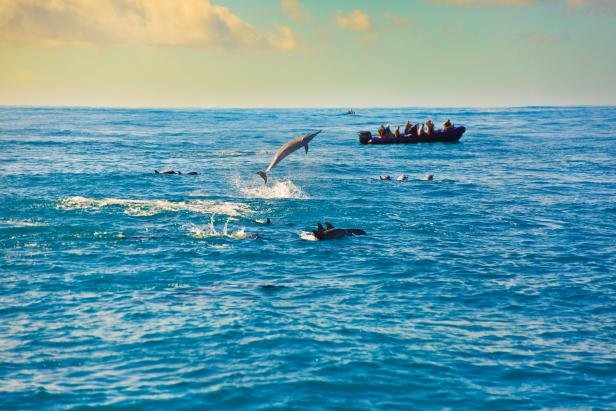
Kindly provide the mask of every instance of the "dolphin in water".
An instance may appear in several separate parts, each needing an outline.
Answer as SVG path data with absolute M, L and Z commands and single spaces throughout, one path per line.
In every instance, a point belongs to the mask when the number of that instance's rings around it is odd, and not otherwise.
M 318 132 L 305 134 L 295 138 L 285 144 L 277 151 L 268 167 L 263 171 L 258 171 L 257 174 L 263 178 L 265 183 L 267 183 L 267 175 L 271 170 L 275 166 L 292 153 L 304 146 L 307 155 L 309 149 L 308 144 L 313 138 L 319 134 L 323 130 L 319 130 Z
M 366 235 L 366 231 L 359 229 L 353 229 L 335 228 L 330 222 L 325 222 L 326 229 L 321 223 L 317 223 L 317 229 L 312 231 L 312 233 L 316 239 L 321 240 L 326 240 L 339 239 L 343 238 L 347 236 L 351 236 Z

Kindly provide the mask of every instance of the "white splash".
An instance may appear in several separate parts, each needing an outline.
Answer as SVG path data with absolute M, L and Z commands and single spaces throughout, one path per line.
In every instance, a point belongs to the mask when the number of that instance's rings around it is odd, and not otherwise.
M 206 228 L 201 227 L 193 225 L 188 226 L 189 235 L 194 238 L 226 237 L 227 238 L 240 239 L 253 238 L 253 236 L 249 235 L 245 232 L 245 228 L 243 227 L 236 231 L 229 233 L 228 229 L 228 225 L 230 221 L 239 221 L 233 218 L 228 218 L 225 223 L 222 231 L 216 230 L 215 223 L 215 215 L 212 215 L 210 222 Z
M 291 181 L 279 181 L 272 185 L 265 185 L 260 181 L 257 183 L 253 183 L 249 185 L 239 180 L 235 180 L 235 185 L 244 196 L 248 198 L 278 199 L 307 199 L 308 197 L 305 192 Z
M 59 201 L 58 206 L 59 209 L 70 210 L 78 209 L 85 210 L 94 210 L 110 206 L 120 206 L 125 207 L 124 213 L 128 215 L 137 216 L 151 216 L 163 212 L 178 212 L 185 211 L 203 214 L 222 214 L 230 216 L 237 216 L 252 212 L 248 205 L 242 203 L 226 202 L 219 202 L 211 200 L 196 200 L 175 202 L 164 200 L 140 200 L 111 198 L 95 199 L 78 196 L 70 196 Z
M 313 241 L 318 241 L 318 240 L 314 235 L 312 232 L 308 232 L 302 231 L 299 233 L 299 237 L 304 240 Z

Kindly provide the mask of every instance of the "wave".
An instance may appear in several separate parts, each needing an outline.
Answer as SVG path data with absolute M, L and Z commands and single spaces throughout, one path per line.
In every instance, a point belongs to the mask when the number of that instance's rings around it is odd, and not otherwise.
M 104 207 L 115 206 L 125 207 L 125 214 L 133 216 L 150 216 L 165 212 L 180 212 L 184 211 L 202 214 L 221 214 L 231 216 L 238 216 L 252 212 L 249 206 L 245 204 L 232 202 L 219 202 L 211 200 L 196 200 L 175 202 L 166 200 L 142 200 L 110 198 L 96 199 L 77 196 L 69 196 L 59 201 L 58 208 L 65 210 L 96 210 Z
M 218 151 L 206 152 L 196 153 L 192 152 L 191 155 L 198 157 L 207 157 L 205 158 L 214 157 L 239 157 L 259 155 L 265 155 L 272 154 L 272 151 L 268 150 L 245 151 L 231 150 L 220 150 Z
M 238 156 L 247 155 L 247 153 L 239 151 L 230 150 L 226 151 L 222 150 L 224 151 L 216 151 L 212 153 L 211 152 L 212 156 Z
M 246 184 L 240 180 L 236 180 L 235 185 L 244 196 L 248 198 L 279 199 L 307 199 L 308 197 L 306 193 L 301 188 L 297 186 L 291 181 L 280 181 L 270 186 L 260 183 Z
M 7 220 L 0 220 L 0 228 L 2 228 L 2 226 L 17 227 L 41 227 L 48 226 L 48 224 L 47 223 L 39 222 L 24 220 L 17 220 L 9 219 Z

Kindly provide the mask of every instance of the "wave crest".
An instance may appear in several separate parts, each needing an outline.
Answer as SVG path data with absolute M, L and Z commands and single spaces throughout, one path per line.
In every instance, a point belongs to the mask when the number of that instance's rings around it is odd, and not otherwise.
M 49 225 L 47 223 L 27 220 L 17 220 L 9 219 L 7 220 L 0 220 L 0 229 L 2 226 L 19 227 L 42 227 L 47 226 Z
M 237 216 L 252 212 L 248 205 L 242 203 L 226 202 L 221 202 L 210 200 L 196 200 L 175 202 L 166 200 L 141 200 L 109 198 L 95 199 L 78 196 L 70 196 L 61 200 L 58 204 L 58 208 L 66 210 L 72 210 L 76 209 L 85 210 L 93 210 L 111 206 L 118 206 L 125 207 L 124 213 L 133 216 L 150 216 L 165 212 L 177 212 L 186 211 L 201 214 L 221 214 L 231 216 Z

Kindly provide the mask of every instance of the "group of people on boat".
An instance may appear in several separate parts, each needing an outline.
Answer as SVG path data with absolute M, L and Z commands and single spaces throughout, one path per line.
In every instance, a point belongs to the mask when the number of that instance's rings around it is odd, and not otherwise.
M 392 132 L 389 124 L 386 126 L 382 124 L 378 130 L 378 136 L 381 138 L 388 138 L 406 136 L 420 136 L 424 135 L 429 136 L 434 132 L 434 122 L 430 119 L 425 123 L 418 123 L 414 124 L 407 120 L 407 122 L 402 133 L 400 130 L 401 126 L 399 124 L 393 132 Z M 448 119 L 443 125 L 443 130 L 445 131 L 454 127 L 453 123 Z

